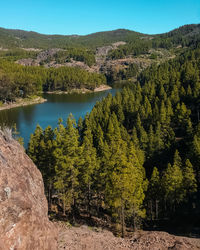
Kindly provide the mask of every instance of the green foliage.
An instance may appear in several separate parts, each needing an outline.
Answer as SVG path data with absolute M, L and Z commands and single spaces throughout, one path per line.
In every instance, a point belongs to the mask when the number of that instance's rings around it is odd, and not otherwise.
M 0 60 L 0 100 L 5 101 L 13 101 L 17 98 L 21 97 L 24 98 L 30 95 L 36 95 L 42 91 L 57 91 L 55 90 L 64 91 L 69 91 L 75 88 L 86 88 L 92 90 L 96 87 L 107 82 L 104 76 L 96 73 L 90 73 L 84 70 L 77 68 L 68 67 L 52 68 L 47 69 L 42 67 L 30 66 L 22 66 L 15 63 L 9 62 L 4 60 Z
M 100 46 L 108 45 L 115 42 L 120 41 L 134 40 L 136 38 L 144 35 L 133 31 L 122 29 L 111 31 L 94 33 L 89 35 L 83 36 L 73 35 L 69 36 L 59 35 L 45 35 L 34 32 L 29 32 L 21 30 L 12 30 L 0 28 L 0 46 L 4 48 L 16 48 L 20 47 L 29 48 L 59 48 L 76 47 L 81 48 L 83 47 L 88 48 Z
M 194 170 L 192 165 L 189 159 L 187 159 L 185 163 L 185 166 L 183 170 L 184 171 L 183 174 L 183 179 L 184 177 L 183 183 L 186 194 L 188 196 L 197 191 L 197 182 L 195 176 Z
M 158 35 L 153 36 L 149 38 L 148 36 L 144 37 L 138 37 L 135 39 L 128 42 L 127 44 L 119 46 L 118 48 L 109 52 L 109 58 L 114 59 L 121 59 L 131 55 L 134 56 L 138 56 L 144 54 L 148 54 L 150 49 L 164 48 L 168 50 L 173 48 L 177 46 L 182 46 L 180 47 L 188 46 L 188 47 L 192 46 L 197 47 L 200 39 L 200 25 L 187 25 L 180 27 L 180 28 L 164 34 Z M 148 57 L 151 59 L 157 59 L 157 54 L 153 53 Z
M 65 214 L 66 207 L 70 210 L 75 204 L 75 200 L 77 199 L 79 192 L 79 187 L 78 189 L 79 184 L 78 179 L 80 159 L 82 148 L 79 147 L 79 138 L 77 129 L 75 127 L 75 121 L 71 115 L 67 120 L 67 125 L 66 129 L 61 123 L 58 129 L 56 129 L 55 134 L 56 135 L 55 142 L 55 148 L 54 152 L 55 162 L 55 178 L 54 187 L 59 192 L 59 196 L 63 203 L 63 213 Z
M 63 50 L 58 51 L 54 56 L 56 63 L 64 63 L 70 61 L 72 60 L 70 59 L 76 60 L 74 61 L 79 61 L 83 62 L 89 66 L 92 66 L 95 62 L 95 56 L 93 51 L 84 49 L 82 47 L 81 49 L 75 48 L 68 48 L 68 49 L 63 51 Z
M 89 215 L 101 216 L 100 210 L 110 215 L 113 221 L 121 225 L 122 235 L 124 235 L 126 225 L 131 225 L 136 228 L 139 220 L 144 219 L 147 213 L 147 219 L 165 219 L 181 211 L 188 213 L 191 198 L 198 204 L 197 193 L 200 183 L 200 136 L 199 113 L 200 83 L 199 77 L 200 53 L 199 48 L 193 48 L 174 59 L 159 65 L 153 65 L 145 70 L 139 75 L 137 83 L 125 88 L 113 98 L 111 94 L 101 101 L 97 102 L 90 114 L 87 114 L 84 120 L 79 120 L 77 127 L 72 117 L 68 118 L 67 128 L 63 126 L 61 120 L 52 138 L 54 170 L 53 181 L 54 193 L 63 201 L 63 212 L 67 212 L 85 209 Z M 43 143 L 44 132 L 38 126 L 31 138 L 28 151 L 30 156 L 41 169 L 41 163 L 45 152 Z
M 38 53 L 38 52 L 33 51 L 29 51 L 21 49 L 11 49 L 7 50 L 0 50 L 0 57 L 1 59 L 5 59 L 9 61 L 16 61 L 20 59 L 28 58 L 32 58 L 35 59 Z
M 184 196 L 184 194 L 182 190 L 183 180 L 183 175 L 180 167 L 174 163 L 173 166 L 170 164 L 168 164 L 168 166 L 165 172 L 164 173 L 163 180 L 162 180 L 165 193 L 165 199 L 171 203 L 174 204 L 179 203 L 183 200 Z
M 122 45 L 117 48 L 118 49 L 112 50 L 109 54 L 109 58 L 112 59 L 120 59 L 124 58 L 129 55 L 137 56 L 143 54 L 147 54 L 149 50 L 152 46 L 151 47 L 151 42 L 149 39 L 145 40 L 137 39 L 137 40 L 129 42 L 128 44 Z

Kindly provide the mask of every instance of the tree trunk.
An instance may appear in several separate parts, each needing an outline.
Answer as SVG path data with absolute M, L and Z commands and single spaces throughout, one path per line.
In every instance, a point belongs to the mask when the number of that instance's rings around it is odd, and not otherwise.
M 52 185 L 50 181 L 48 188 L 48 201 L 49 205 L 48 203 L 50 210 L 52 206 Z
M 90 209 L 91 211 L 90 202 L 90 195 L 91 197 L 90 191 L 91 193 L 90 186 L 90 182 L 88 182 L 88 198 L 87 196 L 88 200 L 88 204 L 87 204 L 89 216 L 90 218 L 91 216 Z
M 152 203 L 152 199 L 150 202 L 150 206 L 151 220 L 155 219 L 153 217 L 153 212 Z
M 124 213 L 124 209 L 123 200 L 121 203 L 121 226 L 122 234 L 122 238 L 124 238 L 125 234 L 125 222 Z
M 65 198 L 63 201 L 63 216 L 66 216 L 66 212 L 65 214 L 66 209 Z
M 156 219 L 158 219 L 158 205 L 159 201 L 157 199 L 155 202 L 155 207 L 156 215 Z
M 138 230 L 137 229 L 136 216 L 135 211 L 133 211 L 133 228 L 134 232 Z
M 73 196 L 72 210 L 72 216 L 73 224 L 75 224 L 75 208 L 76 210 L 75 205 L 75 199 Z

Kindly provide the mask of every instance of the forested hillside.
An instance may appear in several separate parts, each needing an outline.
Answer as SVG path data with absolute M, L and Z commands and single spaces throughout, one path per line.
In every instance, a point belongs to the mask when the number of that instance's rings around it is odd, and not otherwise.
M 157 49 L 159 48 L 170 49 L 178 47 L 186 47 L 195 46 L 199 43 L 200 37 L 200 26 L 199 24 L 197 25 L 186 25 L 167 33 L 159 35 L 155 35 L 147 37 L 144 37 L 130 41 L 125 45 L 120 46 L 119 48 L 110 52 L 110 58 L 115 59 L 124 58 L 128 55 L 131 55 L 136 56 L 142 54 L 146 54 L 151 49 Z M 158 56 L 157 52 L 156 54 L 155 52 L 154 57 Z
M 84 88 L 92 90 L 96 87 L 107 83 L 111 85 L 116 82 L 120 81 L 125 85 L 126 81 L 133 82 L 143 70 L 153 64 L 157 65 L 162 63 L 181 54 L 189 48 L 197 48 L 200 37 L 200 25 L 186 25 L 167 33 L 159 35 L 147 35 L 128 30 L 122 29 L 111 31 L 94 33 L 86 36 L 72 36 L 44 35 L 32 32 L 17 30 L 0 29 L 0 85 L 1 91 L 0 102 L 6 102 L 15 101 L 17 97 L 23 98 L 33 94 L 37 94 L 42 91 L 67 91 Z M 16 65 L 21 64 L 22 66 Z
M 158 35 L 148 35 L 133 31 L 124 29 L 112 30 L 114 31 L 99 32 L 83 36 L 75 35 L 46 35 L 37 33 L 32 31 L 28 31 L 9 29 L 0 28 L 0 47 L 5 48 L 38 48 L 42 49 L 53 48 L 81 47 L 90 48 L 95 48 L 101 46 L 109 45 L 115 42 L 121 41 L 128 42 L 133 42 L 138 39 L 140 40 L 147 41 L 147 45 L 149 40 L 153 40 L 154 46 L 158 46 L 159 43 L 162 46 L 171 46 L 172 44 L 177 45 L 182 44 L 186 45 L 190 42 L 192 38 L 199 39 L 200 24 L 193 24 L 191 25 L 186 25 L 174 30 L 164 34 Z M 165 41 L 161 39 L 164 37 Z
M 30 66 L 22 66 L 15 63 L 6 61 L 4 60 L 0 60 L 0 101 L 7 102 L 14 101 L 20 97 L 24 98 L 31 95 L 35 95 L 39 94 L 43 91 L 69 91 L 75 88 L 79 89 L 84 88 L 91 90 L 107 82 L 104 76 L 96 73 L 90 73 L 86 71 L 79 68 L 65 67 L 55 68 L 51 68 L 47 69 L 42 67 Z
M 100 102 L 97 102 L 91 113 L 86 116 L 84 120 L 80 118 L 77 125 L 72 116 L 68 117 L 66 126 L 60 118 L 58 122 L 58 127 L 54 130 L 50 127 L 43 129 L 38 125 L 30 140 L 27 153 L 42 172 L 50 208 L 52 203 L 56 204 L 67 218 L 73 218 L 72 222 L 83 215 L 89 218 L 93 216 L 106 220 L 108 224 L 112 222 L 121 225 L 121 234 L 124 236 L 127 227 L 137 228 L 149 224 L 155 226 L 163 220 L 165 225 L 173 220 L 175 226 L 181 228 L 181 220 L 192 228 L 199 225 L 199 219 L 200 151 L 200 125 L 199 121 L 200 79 L 200 50 L 197 43 L 176 58 L 158 65 L 154 64 L 146 69 L 138 76 L 137 83 L 131 83 L 113 98 L 110 94 Z
M 88 35 L 83 36 L 75 35 L 45 35 L 30 31 L 31 32 L 20 30 L 16 30 L 6 29 L 0 28 L 0 47 L 7 48 L 22 48 L 20 47 L 29 48 L 41 48 L 39 49 L 56 48 L 79 47 L 94 48 L 100 46 L 108 45 L 115 42 L 120 41 L 125 41 L 132 40 L 136 38 L 142 36 L 146 36 L 140 33 L 124 29 L 115 30 L 113 31 L 99 32 Z

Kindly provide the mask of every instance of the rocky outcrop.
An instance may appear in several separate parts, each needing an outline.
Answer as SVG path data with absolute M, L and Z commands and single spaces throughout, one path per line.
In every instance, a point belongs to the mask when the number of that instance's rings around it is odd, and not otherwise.
M 11 137 L 9 130 L 2 132 L 0 130 L 0 249 L 5 250 L 9 249 L 10 250 L 53 250 L 57 249 L 57 231 L 53 225 L 48 219 L 47 211 L 48 212 L 47 202 L 45 197 L 42 177 L 39 171 L 30 159 L 25 153 L 23 148 Z
M 57 52 L 61 50 L 62 49 L 57 48 L 54 48 L 50 49 L 40 52 L 37 57 L 36 61 L 39 63 L 42 61 L 47 60 L 49 58 L 53 57 Z
M 114 44 L 108 46 L 98 47 L 96 50 L 96 56 L 106 56 L 110 50 L 115 49 L 121 45 L 125 45 L 126 43 L 127 42 L 120 41 L 119 42 L 113 43 Z
M 39 66 L 39 64 L 40 63 L 36 62 L 37 61 L 31 58 L 23 58 L 25 59 L 20 59 L 17 61 L 15 62 L 17 63 L 24 66 Z

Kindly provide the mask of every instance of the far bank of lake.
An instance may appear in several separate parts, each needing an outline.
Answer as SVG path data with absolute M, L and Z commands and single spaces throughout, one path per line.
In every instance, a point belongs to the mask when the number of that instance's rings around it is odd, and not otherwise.
M 0 107 L 0 111 L 14 108 L 19 107 L 31 105 L 35 104 L 39 104 L 47 101 L 47 99 L 45 99 L 42 97 L 36 96 L 38 97 L 30 98 L 24 98 L 26 99 L 21 98 L 19 99 L 15 102 L 4 104 L 1 106 Z
M 39 124 L 43 129 L 49 125 L 55 128 L 57 125 L 59 118 L 62 118 L 65 122 L 69 114 L 72 113 L 75 119 L 78 120 L 81 115 L 83 119 L 86 113 L 91 111 L 96 102 L 107 96 L 108 92 L 114 95 L 119 89 L 107 89 L 109 90 L 99 92 L 95 92 L 82 94 L 78 93 L 64 94 L 44 94 L 43 98 L 48 100 L 45 102 L 40 104 L 36 104 L 25 106 L 17 107 L 10 109 L 0 111 L 0 124 L 2 124 L 10 127 L 16 124 L 17 128 L 20 133 L 20 136 L 24 138 L 25 146 L 26 147 L 30 138 L 30 134 L 34 132 L 36 125 Z
M 26 98 L 18 98 L 16 102 L 8 103 L 4 104 L 0 106 L 0 111 L 8 109 L 16 108 L 17 107 L 26 106 L 35 104 L 39 104 L 47 101 L 48 100 L 44 98 L 39 96 L 32 96 L 34 97 Z M 100 86 L 94 89 L 95 90 L 84 89 L 86 88 L 80 89 L 73 89 L 68 92 L 58 91 L 50 92 L 46 92 L 46 94 L 68 94 L 77 93 L 82 94 L 99 92 L 108 90 L 113 89 L 108 85 L 100 85 Z

